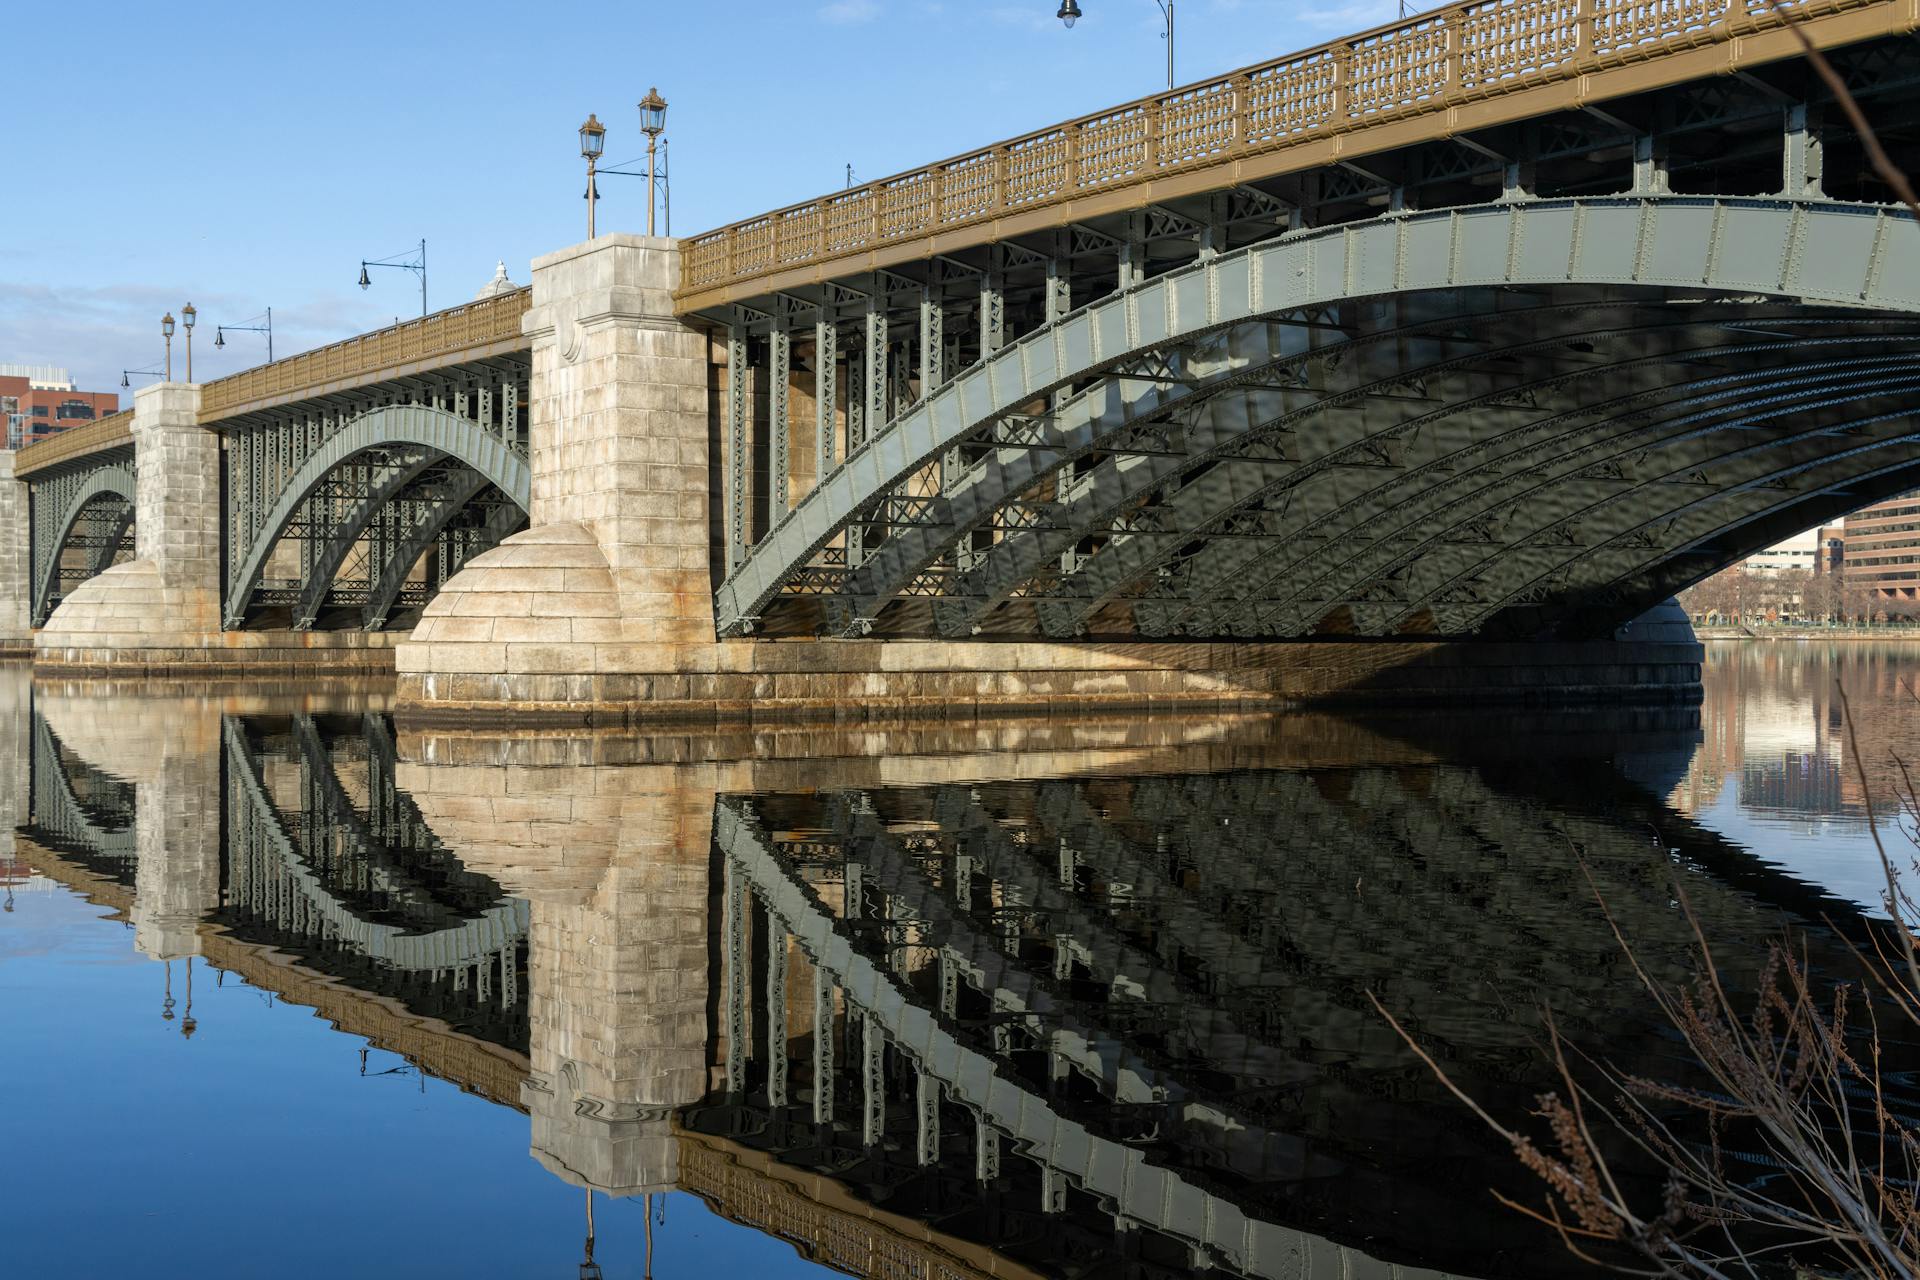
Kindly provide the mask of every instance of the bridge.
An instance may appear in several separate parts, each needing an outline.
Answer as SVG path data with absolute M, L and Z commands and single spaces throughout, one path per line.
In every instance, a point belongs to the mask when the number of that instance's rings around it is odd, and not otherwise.
M 1282 703 L 1314 698 L 1685 696 L 1699 655 L 1684 626 L 1639 622 L 1677 590 L 1779 537 L 1920 484 L 1911 369 L 1920 335 L 1920 230 L 1880 183 L 1799 40 L 1821 47 L 1870 117 L 1906 119 L 1920 85 L 1917 0 L 1488 0 L 1435 11 L 682 241 L 610 235 L 535 260 L 531 285 L 216 382 L 146 388 L 132 411 L 21 451 L 0 517 L 31 523 L 30 562 L 11 569 L 42 666 L 149 671 L 392 664 L 413 713 L 714 717 L 1088 703 Z M 1920 161 L 1914 139 L 1890 129 L 1895 160 Z

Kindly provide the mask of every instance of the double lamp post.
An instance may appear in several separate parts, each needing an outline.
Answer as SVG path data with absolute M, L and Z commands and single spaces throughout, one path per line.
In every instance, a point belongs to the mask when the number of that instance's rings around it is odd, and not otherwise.
M 647 137 L 647 167 L 644 175 L 647 179 L 647 236 L 655 235 L 656 190 L 657 174 L 656 162 L 658 141 L 665 128 L 667 103 L 655 87 L 638 104 L 640 129 Z M 596 175 L 643 176 L 638 172 L 619 167 L 602 169 L 597 166 L 603 153 L 606 129 L 592 113 L 579 129 L 580 152 L 587 164 L 587 233 L 589 241 L 596 237 L 595 208 L 598 199 Z

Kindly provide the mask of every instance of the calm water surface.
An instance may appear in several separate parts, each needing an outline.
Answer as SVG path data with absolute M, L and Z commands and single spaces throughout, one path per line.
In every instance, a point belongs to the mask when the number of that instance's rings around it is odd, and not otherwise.
M 1908 742 L 1920 647 L 1755 643 L 1712 647 L 1699 712 L 1346 720 L 1326 716 L 950 726 L 850 734 L 822 728 L 719 737 L 495 736 L 396 729 L 376 693 L 129 691 L 42 685 L 0 670 L 0 820 L 14 826 L 0 926 L 0 1274 L 104 1276 L 805 1276 L 1230 1276 L 1582 1274 L 1561 1250 L 1491 1200 L 1532 1190 L 1506 1153 L 1438 1090 L 1368 1003 L 1376 992 L 1495 1113 L 1519 1118 L 1548 1081 L 1534 1046 L 1546 1002 L 1574 1042 L 1645 1074 L 1680 1071 L 1672 1034 L 1651 1018 L 1577 868 L 1583 860 L 1656 973 L 1683 974 L 1688 942 L 1670 890 L 1676 876 L 1729 956 L 1755 958 L 1783 926 L 1877 910 L 1866 800 L 1887 797 Z M 1861 752 L 1848 743 L 1837 687 L 1851 699 Z

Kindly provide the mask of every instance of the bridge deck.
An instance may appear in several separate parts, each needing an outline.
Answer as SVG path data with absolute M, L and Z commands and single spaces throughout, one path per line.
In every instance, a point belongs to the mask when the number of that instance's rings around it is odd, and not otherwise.
M 687 240 L 678 308 L 682 315 L 1148 205 L 1734 71 L 1797 55 L 1802 48 L 1782 11 L 1794 15 L 1817 46 L 1832 47 L 1920 29 L 1920 0 L 1635 0 L 1633 0 L 1480 0 L 1439 9 L 1314 48 L 1058 125 L 853 189 L 766 213 Z
M 531 288 L 523 288 L 363 334 L 202 385 L 201 422 L 207 425 L 259 411 L 463 363 L 469 363 L 527 348 L 520 322 L 531 305 Z M 129 408 L 81 427 L 71 428 L 19 451 L 14 475 L 25 479 L 130 443 L 133 412 Z

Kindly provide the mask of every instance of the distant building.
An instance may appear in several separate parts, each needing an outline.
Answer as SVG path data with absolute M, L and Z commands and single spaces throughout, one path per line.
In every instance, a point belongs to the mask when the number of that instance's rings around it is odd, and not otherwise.
M 1782 543 L 1753 554 L 1743 562 L 1747 572 L 1770 577 L 1791 570 L 1815 571 L 1818 558 L 1818 548 L 1812 544 L 1794 544 Z
M 80 391 L 65 368 L 0 364 L 0 413 L 5 415 L 7 429 L 6 448 L 17 449 L 72 426 L 89 422 L 118 411 L 118 393 L 97 393 Z
M 475 296 L 475 301 L 483 301 L 489 298 L 516 291 L 521 288 L 508 278 L 503 259 L 497 263 L 495 276 L 485 284 Z
M 1920 599 L 1920 492 L 1869 506 L 1846 517 L 1841 535 L 1844 575 L 1850 588 L 1868 590 L 1875 599 L 1888 601 Z

